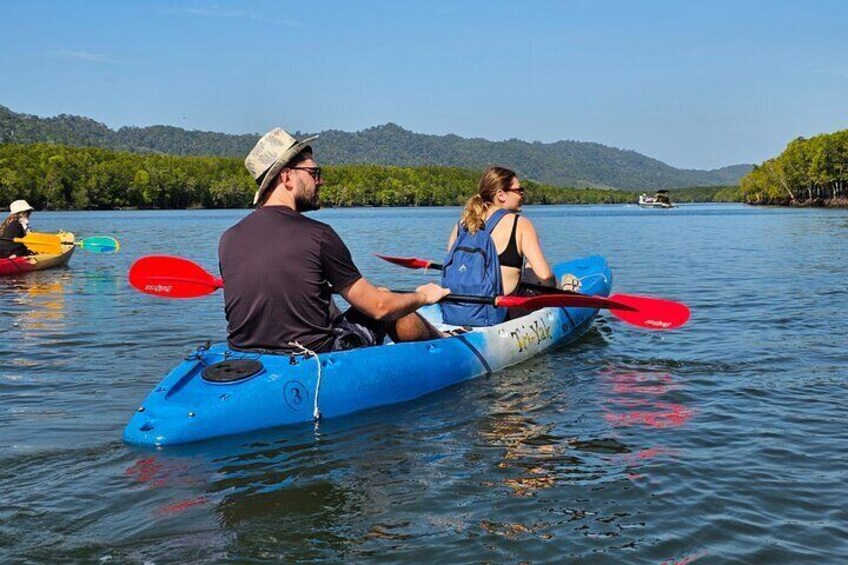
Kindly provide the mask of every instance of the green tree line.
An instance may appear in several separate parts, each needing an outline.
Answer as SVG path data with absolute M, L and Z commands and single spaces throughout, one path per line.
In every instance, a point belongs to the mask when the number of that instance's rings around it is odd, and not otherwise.
M 215 208 L 244 206 L 247 195 L 255 186 L 239 160 L 207 157 L 179 157 L 164 155 L 146 155 L 118 152 L 95 148 L 80 148 L 49 144 L 20 145 L 0 144 L 0 199 L 5 204 L 17 198 L 25 198 L 38 209 L 110 209 L 130 207 L 147 208 L 184 208 L 201 206 Z
M 195 207 L 214 208 L 235 208 L 249 206 L 256 186 L 239 158 L 195 157 L 143 154 L 49 144 L 1 144 L 0 149 L 0 205 L 6 205 L 13 200 L 23 198 L 40 210 L 143 208 L 177 209 Z M 437 206 L 462 204 L 475 190 L 481 173 L 456 167 L 400 167 L 376 165 L 345 165 L 325 167 L 326 185 L 321 189 L 322 203 L 327 206 Z M 562 188 L 530 181 L 521 181 L 527 189 L 527 202 L 533 204 L 579 204 L 632 202 L 636 198 L 632 192 L 592 189 Z
M 693 186 L 735 185 L 740 178 L 751 170 L 751 165 L 735 165 L 709 171 L 676 168 L 636 152 L 589 142 L 559 141 L 553 143 L 529 142 L 516 139 L 493 141 L 477 138 L 464 138 L 457 135 L 431 135 L 412 132 L 392 123 L 356 131 L 324 130 L 313 144 L 324 165 L 375 164 L 400 167 L 446 166 L 481 171 L 487 164 L 496 163 L 517 170 L 522 176 L 556 186 L 632 190 L 651 190 Z M 47 143 L 149 154 L 163 154 L 185 156 L 238 157 L 246 155 L 259 138 L 259 134 L 232 135 L 206 131 L 191 131 L 172 126 L 124 127 L 114 130 L 89 118 L 64 114 L 49 118 L 16 113 L 0 105 L 0 143 Z M 296 137 L 306 137 L 306 132 L 295 132 Z
M 823 134 L 807 139 L 800 137 L 792 141 L 780 155 L 763 163 L 741 179 L 740 186 L 743 197 L 748 203 L 788 205 L 818 205 L 843 206 L 848 205 L 848 130 L 843 130 L 830 134 Z
M 669 195 L 672 201 L 677 203 L 690 202 L 740 202 L 744 201 L 739 186 L 699 186 L 686 188 L 675 189 L 669 190 Z

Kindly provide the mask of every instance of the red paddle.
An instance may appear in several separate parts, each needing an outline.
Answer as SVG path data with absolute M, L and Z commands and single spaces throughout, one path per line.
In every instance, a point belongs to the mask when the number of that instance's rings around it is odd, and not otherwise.
M 193 262 L 183 258 L 171 256 L 147 256 L 136 260 L 131 267 L 128 276 L 130 284 L 139 291 L 156 296 L 168 298 L 194 298 L 207 295 L 223 287 L 223 280 L 213 276 L 200 266 Z
M 171 256 L 148 256 L 138 259 L 131 267 L 129 273 L 129 282 L 135 288 L 144 293 L 167 298 L 193 298 L 207 295 L 223 287 L 223 281 L 213 276 L 197 264 L 187 259 Z M 604 298 L 570 293 L 533 296 L 529 297 L 501 296 L 494 297 L 452 294 L 443 299 L 454 302 L 465 302 L 494 305 L 500 307 L 514 307 L 530 309 L 565 306 L 599 308 L 615 308 L 627 311 L 636 311 L 635 307 L 614 302 Z
M 669 302 L 650 298 L 629 296 L 620 301 L 594 296 L 563 292 L 559 294 L 551 294 L 527 297 L 507 296 L 493 297 L 451 294 L 445 297 L 444 301 L 490 304 L 500 307 L 512 307 L 528 309 L 536 309 L 550 307 L 609 308 L 619 318 L 634 325 L 650 329 L 670 329 L 683 324 L 688 318 L 688 309 L 686 309 L 686 319 L 682 319 L 679 312 L 669 312 L 656 304 Z M 184 258 L 169 256 L 147 256 L 137 260 L 130 269 L 128 278 L 131 285 L 141 292 L 165 298 L 192 298 L 207 295 L 223 287 L 223 280 L 215 277 L 193 262 Z
M 610 308 L 613 314 L 621 320 L 640 327 L 652 329 L 673 329 L 685 325 L 690 317 L 690 310 L 685 304 L 669 300 L 649 297 L 616 293 L 612 295 L 607 299 L 621 305 L 626 305 L 632 307 L 625 309 L 619 308 L 615 309 Z M 443 266 L 438 263 L 414 257 L 403 257 L 389 256 L 375 253 L 376 256 L 388 262 L 411 269 L 426 269 L 441 270 Z M 551 295 L 588 296 L 559 289 L 532 284 L 522 283 L 525 287 Z M 568 306 L 580 306 L 575 303 Z M 588 306 L 602 308 L 604 306 Z
M 422 259 L 411 257 L 400 257 L 390 256 L 374 253 L 375 256 L 388 262 L 412 269 L 426 269 L 441 270 L 444 265 Z

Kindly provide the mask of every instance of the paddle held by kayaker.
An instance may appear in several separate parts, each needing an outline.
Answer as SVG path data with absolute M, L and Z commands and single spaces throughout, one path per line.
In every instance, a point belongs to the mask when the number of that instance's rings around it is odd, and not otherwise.
M 281 128 L 275 128 L 263 136 L 245 159 L 245 165 L 258 184 L 254 199 L 257 209 L 223 234 L 219 244 L 220 271 L 224 282 L 224 296 L 229 346 L 236 350 L 259 351 L 297 351 L 303 348 L 319 353 L 381 344 L 387 334 L 395 341 L 418 341 L 441 337 L 440 333 L 414 312 L 420 307 L 440 300 L 450 292 L 435 284 L 427 284 L 408 294 L 388 292 L 372 285 L 358 270 L 347 247 L 332 227 L 302 214 L 319 208 L 319 193 L 324 181 L 309 144 L 315 137 L 298 141 Z M 353 306 L 342 314 L 333 305 L 331 292 L 338 293 Z
M 28 204 L 27 200 L 15 200 L 9 205 L 10 213 L 0 226 L 0 258 L 9 258 L 32 255 L 35 254 L 22 243 L 14 242 L 13 239 L 18 238 L 23 238 L 29 230 L 29 219 L 34 208 Z
M 525 192 L 515 172 L 506 168 L 493 166 L 485 170 L 478 184 L 478 192 L 468 200 L 459 222 L 450 235 L 447 255 L 443 267 L 442 285 L 455 293 L 493 296 L 498 295 L 530 295 L 520 285 L 522 275 L 534 274 L 537 284 L 553 287 L 557 285 L 554 276 L 542 251 L 538 236 L 531 221 L 520 215 Z M 489 326 L 527 313 L 523 311 L 508 312 L 503 308 L 470 304 L 442 303 L 444 322 L 458 325 Z M 529 265 L 529 272 L 525 272 L 525 263 Z

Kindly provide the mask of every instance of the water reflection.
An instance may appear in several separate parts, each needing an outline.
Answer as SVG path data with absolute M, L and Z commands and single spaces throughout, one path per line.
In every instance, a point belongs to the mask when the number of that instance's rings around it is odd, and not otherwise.
M 362 537 L 391 537 L 390 525 L 374 526 L 371 531 L 345 532 L 356 521 L 351 519 L 365 503 L 386 509 L 392 504 L 389 496 L 382 496 L 364 480 L 359 479 L 361 461 L 349 460 L 342 466 L 337 460 L 337 437 L 326 441 L 307 426 L 254 433 L 249 437 L 224 438 L 195 445 L 178 446 L 153 453 L 143 452 L 125 468 L 125 477 L 132 482 L 161 492 L 156 505 L 149 508 L 149 517 L 159 520 L 178 518 L 183 520 L 198 513 L 214 515 L 220 527 L 237 534 L 232 541 L 240 546 L 262 548 L 266 558 L 297 555 L 301 558 L 315 559 L 327 553 L 335 554 Z M 278 546 L 278 552 L 266 553 L 271 545 Z M 303 536 L 304 531 L 312 531 L 315 535 Z
M 0 488 L 11 503 L 0 504 L 0 562 L 235 562 L 360 561 L 686 563 L 710 552 L 701 562 L 842 562 L 847 548 L 838 526 L 844 507 L 845 432 L 840 409 L 846 405 L 844 327 L 846 213 L 687 205 L 672 216 L 646 215 L 620 207 L 547 207 L 530 212 L 552 259 L 602 252 L 612 264 L 618 290 L 687 300 L 702 315 L 689 329 L 659 338 L 601 317 L 583 340 L 511 369 L 375 415 L 322 424 L 320 432 L 289 429 L 196 448 L 143 451 L 121 444 L 120 433 L 131 411 L 183 354 L 208 338 L 221 339 L 225 332 L 220 295 L 193 302 L 154 301 L 131 292 L 125 274 L 135 256 L 181 250 L 205 265 L 214 265 L 219 234 L 244 216 L 245 211 L 44 213 L 56 229 L 73 223 L 78 232 L 121 234 L 127 253 L 78 256 L 69 268 L 0 279 L 0 468 Z M 443 251 L 444 236 L 455 222 L 459 209 L 325 210 L 316 214 L 341 232 L 361 269 L 388 287 L 409 288 L 434 276 L 398 270 L 371 258 L 371 251 L 397 249 L 398 225 L 409 238 L 411 255 L 430 257 Z M 637 241 L 654 241 L 660 232 L 665 245 L 661 254 L 646 254 Z
M 70 330 L 66 296 L 67 272 L 59 271 L 52 273 L 34 273 L 19 277 L 7 277 L 0 284 L 0 295 L 4 320 L 0 334 L 3 338 L 0 342 L 0 364 L 6 369 L 0 376 L 0 389 L 3 399 L 0 411 L 0 429 L 5 428 L 8 433 L 0 441 L 0 445 L 21 447 L 31 445 L 30 438 L 38 434 L 31 431 L 39 426 L 59 425 L 69 414 L 59 403 L 50 404 L 36 401 L 37 396 L 33 394 L 39 385 L 39 376 L 52 364 L 44 359 L 50 354 L 59 355 L 57 345 Z M 35 356 L 33 350 L 46 349 Z M 42 347 L 46 344 L 52 350 Z
M 482 444 L 504 448 L 497 466 L 501 475 L 507 475 L 498 481 L 485 481 L 486 486 L 500 488 L 506 485 L 515 497 L 533 497 L 541 491 L 564 485 L 587 485 L 622 478 L 621 469 L 611 457 L 629 453 L 631 449 L 619 440 L 612 438 L 601 428 L 597 437 L 579 437 L 575 420 L 582 419 L 581 398 L 569 395 L 569 387 L 550 380 L 552 359 L 543 357 L 533 362 L 530 367 L 513 369 L 507 378 L 500 380 L 495 389 L 497 396 L 493 398 L 490 413 L 482 422 L 477 431 Z M 555 406 L 561 415 L 571 413 L 573 418 L 561 418 L 547 422 L 537 420 L 533 414 L 549 414 Z
M 42 339 L 33 334 L 39 334 L 46 330 L 61 332 L 67 330 L 66 288 L 70 281 L 70 272 L 54 272 L 52 273 L 34 273 L 19 277 L 5 277 L 1 279 L 0 290 L 5 314 L 12 317 L 11 323 L 6 324 L 16 335 L 17 339 Z
M 65 280 L 40 282 L 28 287 L 25 293 L 21 294 L 19 301 L 25 313 L 21 318 L 21 324 L 25 331 L 52 329 L 58 331 L 66 330 L 65 320 L 66 316 L 65 305 Z
M 580 459 L 566 454 L 568 447 L 562 438 L 554 434 L 555 425 L 537 422 L 530 415 L 549 403 L 550 399 L 543 396 L 543 383 L 546 378 L 543 362 L 535 361 L 534 366 L 511 371 L 512 378 L 505 378 L 495 381 L 490 401 L 489 413 L 480 423 L 476 431 L 479 437 L 477 442 L 488 447 L 500 447 L 504 451 L 496 467 L 507 476 L 497 481 L 484 481 L 484 485 L 499 488 L 501 484 L 509 488 L 515 496 L 532 496 L 535 492 L 552 487 L 557 483 L 563 469 L 579 467 L 581 463 Z M 511 526 L 508 531 L 515 531 Z
M 636 427 L 660 429 L 683 427 L 695 413 L 694 409 L 670 400 L 680 395 L 682 388 L 669 373 L 657 370 L 635 370 L 625 367 L 608 366 L 601 369 L 598 374 L 602 411 L 605 421 L 614 429 L 626 429 Z M 653 445 L 625 455 L 620 461 L 626 466 L 627 478 L 633 481 L 647 479 L 639 470 L 648 462 L 661 456 L 678 456 L 678 451 L 659 445 Z M 643 434 L 640 437 L 657 444 L 657 435 Z
M 641 425 L 657 428 L 681 427 L 687 423 L 695 413 L 694 410 L 680 403 L 663 400 L 680 391 L 680 385 L 676 384 L 671 374 L 657 371 L 622 369 L 614 367 L 606 367 L 599 372 L 599 382 L 605 390 L 603 411 L 605 420 L 613 427 L 625 427 Z

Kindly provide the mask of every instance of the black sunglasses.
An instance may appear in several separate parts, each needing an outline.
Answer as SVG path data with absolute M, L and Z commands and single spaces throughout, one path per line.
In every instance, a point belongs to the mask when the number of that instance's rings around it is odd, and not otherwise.
M 315 182 L 319 182 L 322 177 L 322 172 L 321 167 L 290 167 L 290 169 L 299 170 L 304 170 L 308 172 L 313 178 Z
M 502 190 L 505 192 L 515 192 L 519 194 L 520 196 L 524 196 L 525 194 L 525 188 L 520 186 L 519 187 L 514 189 L 512 188 L 507 188 Z

